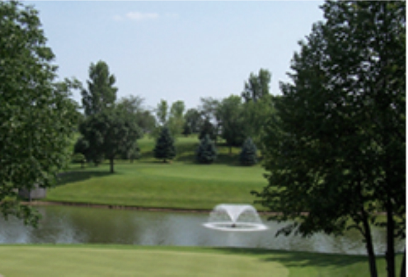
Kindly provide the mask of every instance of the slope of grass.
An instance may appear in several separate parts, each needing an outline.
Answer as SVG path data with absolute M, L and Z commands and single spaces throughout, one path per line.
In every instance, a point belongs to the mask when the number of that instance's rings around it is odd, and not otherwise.
M 100 245 L 34 245 L 15 246 L 3 245 L 0 249 L 0 274 L 7 276 L 30 276 L 34 277 L 39 276 L 274 276 L 278 277 L 293 276 L 307 277 L 312 276 L 357 276 L 361 277 L 369 276 L 366 257 L 358 256 L 331 255 L 308 253 L 299 253 L 263 250 L 226 248 L 221 249 L 174 247 L 142 247 L 138 246 Z M 385 266 L 383 258 L 377 258 L 380 276 L 385 276 Z M 401 261 L 401 254 L 396 257 L 399 265 Z
M 218 203 L 253 203 L 254 197 L 250 194 L 251 190 L 260 190 L 267 184 L 263 175 L 264 171 L 261 166 L 245 167 L 237 165 L 238 161 L 237 154 L 239 149 L 234 149 L 234 155 L 227 154 L 226 147 L 220 147 L 220 159 L 216 163 L 209 165 L 196 164 L 194 160 L 198 141 L 196 136 L 177 138 L 176 145 L 178 154 L 176 160 L 170 163 L 163 163 L 154 159 L 153 152 L 155 141 L 149 138 L 144 138 L 138 142 L 142 154 L 141 159 L 132 163 L 125 161 L 115 161 L 115 174 L 109 174 L 109 168 L 106 163 L 97 167 L 90 165 L 83 169 L 78 165 L 73 165 L 70 170 L 61 176 L 60 184 L 55 188 L 48 190 L 46 200 L 53 201 L 132 206 L 192 209 L 211 209 Z
M 207 165 L 189 164 L 178 162 L 168 164 L 149 162 L 137 162 L 132 164 L 126 163 L 116 163 L 116 174 L 108 174 L 108 166 L 104 165 L 68 172 L 61 177 L 61 185 L 48 190 L 46 200 L 100 204 L 172 208 L 195 209 L 212 209 L 217 203 L 252 203 L 254 199 L 250 192 L 252 190 L 259 190 L 266 185 L 266 181 L 262 175 L 264 170 L 260 167 L 251 167 L 245 168 L 220 164 L 214 165 Z

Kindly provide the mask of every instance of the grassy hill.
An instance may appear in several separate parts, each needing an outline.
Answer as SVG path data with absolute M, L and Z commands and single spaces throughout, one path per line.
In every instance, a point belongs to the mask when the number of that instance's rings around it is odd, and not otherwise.
M 211 209 L 219 203 L 253 203 L 254 197 L 249 193 L 253 190 L 261 190 L 267 183 L 263 176 L 265 172 L 260 165 L 249 167 L 240 166 L 238 159 L 239 148 L 234 148 L 230 156 L 228 146 L 218 146 L 219 158 L 214 164 L 208 165 L 196 164 L 195 159 L 195 151 L 199 142 L 197 137 L 182 137 L 176 141 L 177 157 L 170 163 L 163 163 L 154 158 L 153 153 L 155 141 L 147 137 L 138 142 L 141 149 L 141 158 L 133 163 L 121 160 L 115 161 L 115 174 L 110 174 L 107 162 L 98 166 L 88 165 L 83 169 L 77 164 L 73 164 L 65 174 L 63 174 L 57 187 L 48 191 L 46 200 L 53 201 L 147 207 L 152 207 L 190 209 Z

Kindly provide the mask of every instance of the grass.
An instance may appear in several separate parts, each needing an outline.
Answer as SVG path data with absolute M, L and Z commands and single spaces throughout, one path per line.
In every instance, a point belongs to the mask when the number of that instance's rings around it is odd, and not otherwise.
M 278 277 L 291 276 L 329 276 L 333 277 L 342 276 L 369 276 L 366 257 L 358 256 L 333 255 L 310 253 L 276 251 L 252 249 L 221 248 L 163 247 L 132 246 L 118 245 L 1 245 L 0 249 L 0 274 L 7 276 L 68 276 L 225 276 L 274 276 Z M 379 272 L 379 276 L 386 276 L 384 258 L 377 258 Z M 402 256 L 397 255 L 397 263 L 401 264 Z
M 267 183 L 263 175 L 264 171 L 261 166 L 243 167 L 238 165 L 237 154 L 240 150 L 235 148 L 232 156 L 228 154 L 226 147 L 219 147 L 220 153 L 220 159 L 213 165 L 202 165 L 194 162 L 194 152 L 199 142 L 195 136 L 188 138 L 179 138 L 176 145 L 178 154 L 177 159 L 171 163 L 163 163 L 154 159 L 153 155 L 154 141 L 148 138 L 142 139 L 139 143 L 143 157 L 138 161 L 131 163 L 127 161 L 115 161 L 115 174 L 110 174 L 108 164 L 103 164 L 97 167 L 91 165 L 82 170 L 79 165 L 75 165 L 66 173 L 62 176 L 59 186 L 48 191 L 46 201 L 56 201 L 129 206 L 192 209 L 211 209 L 218 203 L 250 203 L 254 202 L 254 197 L 250 194 L 251 190 L 261 190 Z

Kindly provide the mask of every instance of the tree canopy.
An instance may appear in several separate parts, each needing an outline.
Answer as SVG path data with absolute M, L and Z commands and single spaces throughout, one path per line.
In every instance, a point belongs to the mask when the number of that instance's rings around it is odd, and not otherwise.
M 36 184 L 44 188 L 52 186 L 58 173 L 70 159 L 72 154 L 69 148 L 71 137 L 78 121 L 77 104 L 69 98 L 72 90 L 79 88 L 79 82 L 67 80 L 60 82 L 55 81 L 57 67 L 52 63 L 54 56 L 52 51 L 46 44 L 46 40 L 37 11 L 32 7 L 13 1 L 0 1 L 0 138 L 0 211 L 6 219 L 10 214 L 22 219 L 26 223 L 35 225 L 38 220 L 38 213 L 29 206 L 21 205 L 17 198 L 17 192 L 21 189 L 32 190 Z
M 376 221 L 376 213 L 385 211 L 388 217 L 385 225 L 387 232 L 387 251 L 386 255 L 388 276 L 395 276 L 394 247 L 394 237 L 405 237 L 404 227 L 405 223 L 405 43 L 405 2 L 328 1 L 322 6 L 326 21 L 315 24 L 311 33 L 301 44 L 301 52 L 294 55 L 289 76 L 293 82 L 280 84 L 284 96 L 276 103 L 277 113 L 268 122 L 263 143 L 265 169 L 269 171 L 268 177 L 269 185 L 257 194 L 262 204 L 272 210 L 282 212 L 278 220 L 295 219 L 294 223 L 281 230 L 284 234 L 296 231 L 307 236 L 319 231 L 340 234 L 348 227 L 356 228 L 364 237 L 369 257 L 371 276 L 377 276 L 370 224 L 384 225 Z M 353 224 L 349 225 L 351 217 Z
M 105 109 L 113 106 L 116 99 L 116 93 L 118 89 L 113 85 L 116 81 L 115 76 L 110 74 L 108 65 L 103 61 L 99 61 L 95 64 L 91 63 L 89 70 L 89 76 L 90 80 L 87 81 L 88 86 L 88 90 L 84 89 L 81 91 L 82 97 L 82 102 L 84 109 L 85 115 L 88 116 L 100 113 Z

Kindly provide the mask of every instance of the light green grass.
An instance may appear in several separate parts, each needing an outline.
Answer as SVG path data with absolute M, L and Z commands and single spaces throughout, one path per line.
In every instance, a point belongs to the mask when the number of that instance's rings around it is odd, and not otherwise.
M 20 245 L 1 245 L 0 250 L 0 273 L 6 277 L 35 276 L 108 276 L 273 276 L 277 277 L 294 276 L 308 277 L 313 276 L 357 276 L 361 277 L 369 276 L 366 257 L 358 256 L 333 255 L 309 253 L 298 253 L 278 251 L 227 248 L 221 249 L 181 247 L 153 247 L 106 245 Z M 383 258 L 377 258 L 380 276 L 385 276 L 385 264 Z M 398 265 L 401 261 L 401 254 L 397 258 Z
M 260 190 L 267 184 L 262 175 L 264 171 L 261 167 L 247 167 L 231 166 L 223 164 L 211 165 L 204 165 L 176 162 L 171 164 L 140 162 L 130 163 L 117 163 L 115 166 L 116 174 L 109 174 L 107 165 L 102 165 L 98 167 L 92 167 L 67 173 L 62 178 L 61 185 L 48 190 L 46 200 L 100 204 L 152 207 L 192 209 L 212 209 L 217 203 L 250 203 L 254 202 L 254 197 L 250 194 L 251 190 Z
M 198 141 L 196 136 L 178 138 L 176 144 L 178 156 L 172 163 L 163 163 L 153 158 L 153 150 L 156 141 L 147 137 L 142 139 L 138 142 L 142 153 L 141 159 L 132 163 L 125 161 L 115 161 L 115 174 L 109 174 L 109 165 L 105 163 L 97 167 L 89 165 L 83 170 L 78 164 L 72 166 L 67 173 L 61 177 L 61 182 L 57 187 L 48 190 L 46 200 L 54 201 L 99 204 L 131 206 L 190 209 L 203 209 L 208 210 L 221 203 L 253 203 L 254 197 L 249 193 L 253 190 L 260 190 L 268 183 L 263 176 L 265 170 L 259 165 L 249 167 L 239 166 L 238 157 L 239 149 L 235 147 L 232 155 L 228 155 L 226 147 L 219 145 L 220 157 L 216 163 L 209 165 L 196 164 L 194 159 Z

